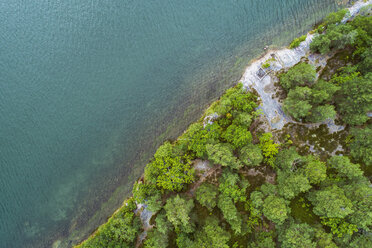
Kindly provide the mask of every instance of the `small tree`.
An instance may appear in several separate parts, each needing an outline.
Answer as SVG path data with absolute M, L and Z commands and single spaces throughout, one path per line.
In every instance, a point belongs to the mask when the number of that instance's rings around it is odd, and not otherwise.
M 313 212 L 319 216 L 322 216 L 330 218 L 344 218 L 353 212 L 352 208 L 353 206 L 352 202 L 346 197 L 343 190 L 336 185 L 332 185 L 320 190 L 311 192 L 308 197 L 314 207 Z
M 259 146 L 251 144 L 249 144 L 245 146 L 240 150 L 240 161 L 242 162 L 246 165 L 252 167 L 257 166 L 262 162 L 263 158 L 262 152 Z
M 240 148 L 252 142 L 252 136 L 250 132 L 245 127 L 232 124 L 226 130 L 223 134 L 222 136 L 225 140 L 233 145 L 235 149 Z
M 283 224 L 286 219 L 287 219 L 290 212 L 290 210 L 287 206 L 287 202 L 282 198 L 274 195 L 270 195 L 264 200 L 263 207 L 263 213 L 268 219 L 276 224 Z
M 164 207 L 168 220 L 173 224 L 176 229 L 177 230 L 181 230 L 185 232 L 189 233 L 193 231 L 193 228 L 190 222 L 190 213 L 194 206 L 193 199 L 187 200 L 183 198 L 182 199 L 179 195 L 175 195 L 177 196 L 168 199 L 166 204 Z
M 312 156 L 308 156 L 306 159 L 306 163 L 304 167 L 304 172 L 310 183 L 314 184 L 318 184 L 326 179 L 327 176 L 326 171 L 326 167 L 325 163 L 317 159 Z
M 217 203 L 217 199 L 218 191 L 217 187 L 212 184 L 208 183 L 204 183 L 197 189 L 196 194 L 196 198 L 201 205 L 207 207 L 209 211 L 212 211 L 214 207 L 215 207 Z
M 297 86 L 303 86 L 307 85 L 309 86 L 313 84 L 316 78 L 316 72 L 315 67 L 311 65 L 306 63 L 299 63 L 288 70 L 288 72 L 280 76 L 280 83 L 283 88 L 288 91 L 288 90 L 296 87 Z
M 219 143 L 221 144 L 216 144 L 214 145 L 208 144 L 206 148 L 207 148 L 208 159 L 213 163 L 215 164 L 219 164 L 226 167 L 227 166 L 232 167 L 230 168 L 238 169 L 242 167 L 242 165 L 234 155 L 232 146 L 229 144 L 223 143 Z
M 265 159 L 264 160 L 268 165 L 273 166 L 274 166 L 275 157 L 276 155 L 279 151 L 278 149 L 279 145 L 273 142 L 272 137 L 272 133 L 264 133 L 259 138 L 260 142 L 259 146 Z

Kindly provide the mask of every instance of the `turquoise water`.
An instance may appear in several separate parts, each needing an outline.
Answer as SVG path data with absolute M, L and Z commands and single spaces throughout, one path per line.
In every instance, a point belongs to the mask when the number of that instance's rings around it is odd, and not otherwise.
M 57 239 L 65 240 L 63 244 L 69 246 L 88 234 L 118 207 L 130 189 L 129 186 L 140 173 L 146 161 L 160 142 L 168 138 L 173 138 L 201 113 L 206 104 L 214 99 L 235 80 L 239 78 L 248 61 L 261 53 L 265 45 L 286 45 L 291 39 L 307 30 L 329 12 L 337 9 L 336 0 L 227 0 L 223 1 L 203 0 L 170 0 L 148 1 L 143 0 L 35 1 L 0 1 L 0 235 L 0 247 L 49 247 Z

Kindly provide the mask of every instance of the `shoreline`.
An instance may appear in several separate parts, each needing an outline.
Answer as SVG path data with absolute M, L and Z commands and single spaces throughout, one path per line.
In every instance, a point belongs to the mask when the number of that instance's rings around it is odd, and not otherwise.
M 302 42 L 299 47 L 292 49 L 285 47 L 274 49 L 268 49 L 260 56 L 251 60 L 244 70 L 244 72 L 241 78 L 238 82 L 242 82 L 247 89 L 252 88 L 259 92 L 260 99 L 265 106 L 262 107 L 268 121 L 269 121 L 271 128 L 280 130 L 286 123 L 291 122 L 289 117 L 285 116 L 283 112 L 278 111 L 277 113 L 281 118 L 278 122 L 272 121 L 277 117 L 272 115 L 275 111 L 281 109 L 281 104 L 273 97 L 271 102 L 268 99 L 273 96 L 272 91 L 266 92 L 266 87 L 273 83 L 272 80 L 268 79 L 267 74 L 261 79 L 257 78 L 254 74 L 262 65 L 268 59 L 274 54 L 279 57 L 279 61 L 276 61 L 272 71 L 278 71 L 282 69 L 289 68 L 298 63 L 301 59 L 309 50 L 309 46 L 314 35 L 309 32 L 306 35 L 306 40 Z M 372 4 L 372 0 L 365 1 L 359 0 L 352 5 L 349 9 L 352 17 L 363 7 L 369 4 Z M 126 201 L 132 197 L 132 195 L 124 200 L 123 204 L 112 213 L 106 222 L 110 219 L 124 206 Z M 90 234 L 88 238 L 84 239 L 84 240 L 72 247 L 78 247 L 89 238 L 95 235 L 100 226 L 98 226 L 95 231 Z M 60 248 L 63 242 L 60 240 L 55 240 L 53 244 L 53 248 Z M 212 104 L 219 100 L 215 100 L 209 104 L 203 113 L 200 119 L 206 117 L 206 113 Z M 263 107 L 270 106 L 272 102 L 276 102 L 274 112 Z M 292 60 L 285 60 L 285 56 L 291 54 L 293 55 Z M 267 102 L 262 101 L 262 95 L 267 94 Z M 143 172 L 142 175 L 135 181 L 139 181 L 143 176 Z M 251 80 L 255 78 L 257 80 Z M 281 117 L 280 114 L 283 114 Z

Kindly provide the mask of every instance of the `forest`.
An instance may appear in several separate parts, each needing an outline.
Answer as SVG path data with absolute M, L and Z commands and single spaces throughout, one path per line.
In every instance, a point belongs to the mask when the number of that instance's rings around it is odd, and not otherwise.
M 262 128 L 264 116 L 259 108 L 260 102 L 257 93 L 249 91 L 240 83 L 229 90 L 208 108 L 201 119 L 192 125 L 175 141 L 168 141 L 161 145 L 145 168 L 143 176 L 133 185 L 133 196 L 125 201 L 122 207 L 88 239 L 76 247 L 82 248 L 115 247 L 134 247 L 157 248 L 166 247 L 195 248 L 249 248 L 254 247 L 269 248 L 273 247 L 294 248 L 372 247 L 372 189 L 370 181 L 372 174 L 372 25 L 371 6 L 367 6 L 354 18 L 344 23 L 343 18 L 350 13 L 346 10 L 341 10 L 328 16 L 309 33 L 315 34 L 310 47 L 312 54 L 328 55 L 327 65 L 322 70 L 307 62 L 306 58 L 288 70 L 278 72 L 280 96 L 284 112 L 294 120 L 299 128 L 287 127 L 280 131 L 268 131 Z M 321 124 L 330 119 L 346 128 L 333 134 L 320 132 Z M 145 209 L 151 213 L 150 222 L 145 231 L 139 214 Z M 293 40 L 289 48 L 295 49 L 307 36 Z M 319 149 L 310 149 L 307 140 L 317 143 Z M 318 123 L 318 129 L 311 130 L 305 125 Z M 335 149 L 322 144 L 331 142 L 340 149 Z M 143 204 L 139 211 L 137 204 Z

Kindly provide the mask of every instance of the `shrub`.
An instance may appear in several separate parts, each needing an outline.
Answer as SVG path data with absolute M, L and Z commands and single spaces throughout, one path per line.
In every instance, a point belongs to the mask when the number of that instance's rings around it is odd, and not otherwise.
M 306 40 L 307 35 L 301 35 L 303 36 L 294 39 L 291 43 L 289 47 L 291 49 L 298 47 L 300 44 L 302 42 Z

